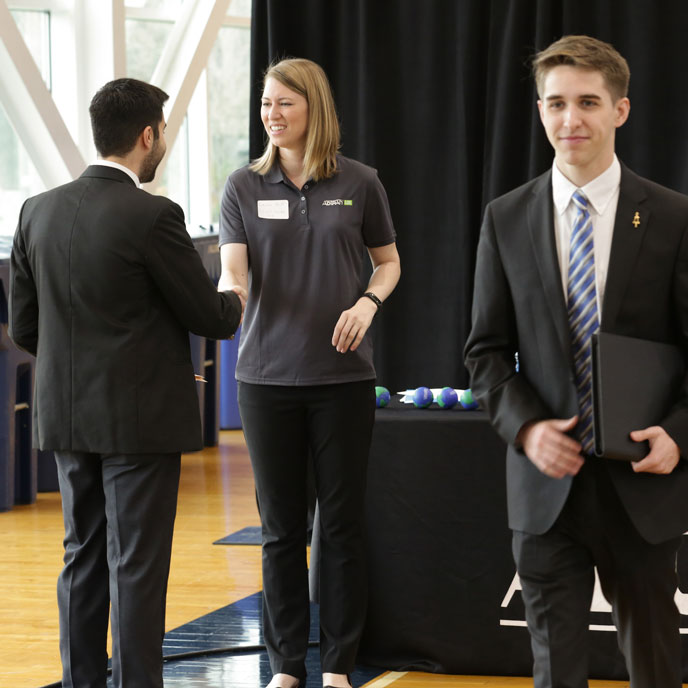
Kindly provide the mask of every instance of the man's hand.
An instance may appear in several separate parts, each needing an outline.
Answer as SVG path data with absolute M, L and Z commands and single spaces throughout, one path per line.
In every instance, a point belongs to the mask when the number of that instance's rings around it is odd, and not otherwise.
M 576 426 L 579 417 L 575 416 L 569 419 L 550 419 L 526 423 L 521 429 L 516 440 L 521 444 L 526 455 L 535 466 L 542 472 L 551 477 L 559 479 L 569 475 L 576 475 L 584 463 L 580 443 L 566 434 Z
M 241 312 L 240 325 L 243 321 L 243 320 L 248 294 L 246 289 L 240 285 L 236 284 L 230 284 L 226 282 L 223 284 L 221 280 L 218 286 L 218 292 L 231 291 L 236 293 L 240 300 L 241 308 Z
M 680 460 L 680 450 L 674 441 L 661 426 L 652 426 L 642 430 L 632 431 L 629 435 L 634 442 L 649 441 L 650 451 L 645 458 L 637 462 L 632 462 L 632 467 L 635 472 L 645 472 L 659 474 L 668 474 L 672 472 Z
M 242 315 L 243 317 L 243 312 L 245 308 L 248 296 L 247 290 L 242 287 L 238 285 L 232 285 L 228 290 L 232 291 L 238 295 L 240 299 L 241 303 L 242 311 Z
M 349 351 L 355 351 L 361 342 L 370 325 L 377 310 L 376 304 L 367 297 L 361 297 L 352 308 L 342 312 L 337 322 L 333 333 L 332 344 L 338 352 L 343 353 Z

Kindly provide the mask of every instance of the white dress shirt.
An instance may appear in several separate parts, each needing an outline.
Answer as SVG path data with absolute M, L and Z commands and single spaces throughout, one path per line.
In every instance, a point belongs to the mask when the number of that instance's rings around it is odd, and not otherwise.
M 603 300 L 620 186 L 621 166 L 615 155 L 614 160 L 606 171 L 584 186 L 579 189 L 587 199 L 593 227 L 594 252 L 598 314 L 601 320 Z M 565 301 L 567 300 L 568 267 L 571 231 L 578 211 L 572 200 L 572 195 L 578 188 L 560 172 L 555 162 L 552 169 L 552 185 L 554 209 L 554 222 L 557 251 Z
M 102 159 L 98 159 L 94 164 L 97 165 L 106 166 L 121 170 L 127 174 L 134 182 L 139 189 L 141 184 L 138 176 L 130 169 L 116 162 L 111 161 Z

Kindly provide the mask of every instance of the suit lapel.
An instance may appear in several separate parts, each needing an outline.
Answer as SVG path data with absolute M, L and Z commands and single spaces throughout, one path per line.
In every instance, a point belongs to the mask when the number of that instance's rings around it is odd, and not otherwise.
M 542 284 L 544 298 L 548 306 L 562 350 L 568 360 L 570 356 L 570 341 L 566 306 L 562 286 L 562 282 L 554 232 L 554 214 L 550 171 L 540 177 L 533 189 L 533 193 L 528 206 L 528 226 L 531 242 Z
M 614 228 L 603 303 L 601 329 L 608 332 L 612 329 L 628 284 L 632 276 L 632 268 L 635 263 L 651 218 L 651 212 L 644 204 L 646 195 L 638 177 L 622 164 L 622 170 L 619 197 Z

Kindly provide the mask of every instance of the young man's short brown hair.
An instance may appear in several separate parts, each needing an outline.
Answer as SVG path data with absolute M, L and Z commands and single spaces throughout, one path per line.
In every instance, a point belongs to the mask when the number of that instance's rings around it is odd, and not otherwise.
M 630 71 L 626 61 L 611 44 L 602 41 L 585 35 L 569 35 L 563 37 L 535 55 L 532 64 L 535 81 L 539 96 L 542 97 L 546 75 L 554 67 L 563 65 L 601 73 L 614 102 L 627 96 L 630 77 Z

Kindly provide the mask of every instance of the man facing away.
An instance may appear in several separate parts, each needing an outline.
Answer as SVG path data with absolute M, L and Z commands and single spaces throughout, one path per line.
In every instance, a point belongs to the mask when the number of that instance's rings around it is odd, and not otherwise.
M 180 468 L 180 453 L 202 448 L 200 417 L 188 336 L 189 331 L 210 338 L 230 338 L 240 322 L 245 294 L 218 293 L 188 235 L 181 208 L 170 200 L 141 191 L 139 183 L 151 181 L 166 149 L 163 106 L 168 96 L 158 88 L 135 79 L 118 79 L 103 86 L 91 101 L 90 112 L 95 145 L 100 159 L 76 180 L 27 200 L 22 209 L 11 255 L 9 333 L 16 345 L 35 355 L 34 442 L 38 448 L 55 451 L 65 524 L 65 563 L 57 584 L 64 687 L 89 688 L 106 685 L 108 613 L 111 607 L 113 685 L 128 688 L 161 688 L 165 604 Z
M 637 176 L 616 159 L 615 133 L 629 115 L 627 62 L 612 46 L 587 36 L 565 36 L 534 57 L 540 119 L 555 153 L 552 170 L 490 203 L 485 212 L 477 256 L 472 325 L 465 352 L 473 390 L 500 435 L 507 443 L 507 488 L 509 521 L 534 656 L 535 688 L 579 688 L 587 685 L 587 638 L 595 568 L 610 605 L 633 688 L 677 688 L 682 684 L 679 614 L 675 604 L 677 551 L 688 524 L 688 387 L 686 381 L 667 415 L 657 426 L 634 429 L 632 440 L 649 443 L 646 458 L 634 463 L 597 458 L 592 453 L 590 386 L 590 336 L 597 330 L 674 344 L 688 352 L 688 198 Z

